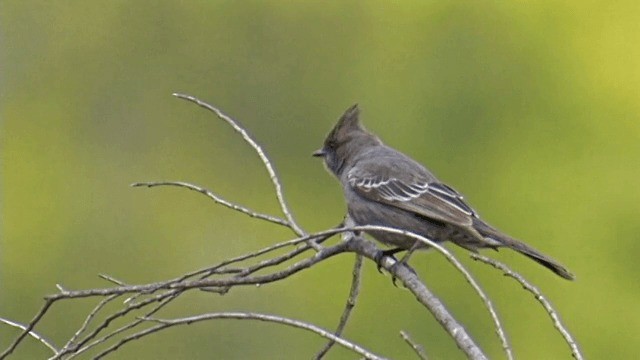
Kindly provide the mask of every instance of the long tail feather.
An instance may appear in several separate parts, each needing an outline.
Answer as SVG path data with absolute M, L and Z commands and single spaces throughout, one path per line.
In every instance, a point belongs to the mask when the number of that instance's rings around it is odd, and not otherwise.
M 510 248 L 528 257 L 551 270 L 558 275 L 568 280 L 574 280 L 575 276 L 565 267 L 554 260 L 528 245 L 520 241 L 510 237 L 493 228 L 480 220 L 475 220 L 473 226 L 483 236 L 488 237 L 501 243 L 506 247 Z

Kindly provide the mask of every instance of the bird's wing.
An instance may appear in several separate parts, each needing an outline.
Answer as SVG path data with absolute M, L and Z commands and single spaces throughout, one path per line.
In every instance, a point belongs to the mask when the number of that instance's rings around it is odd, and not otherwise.
M 408 176 L 404 174 L 394 174 L 388 169 L 381 169 L 375 166 L 371 167 L 354 167 L 347 173 L 347 179 L 350 187 L 358 194 L 370 200 L 382 203 L 415 213 L 424 217 L 459 226 L 466 227 L 472 225 L 473 217 L 477 217 L 476 212 L 464 202 L 462 195 L 450 187 L 437 181 L 429 181 L 418 176 Z

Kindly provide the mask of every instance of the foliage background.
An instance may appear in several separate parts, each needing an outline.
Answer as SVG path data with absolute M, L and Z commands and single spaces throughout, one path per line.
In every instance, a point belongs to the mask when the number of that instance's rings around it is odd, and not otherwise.
M 575 283 L 565 282 L 523 257 L 504 251 L 494 255 L 529 277 L 548 294 L 590 359 L 637 357 L 640 320 L 638 279 L 640 176 L 640 4 L 636 1 L 459 1 L 332 1 L 48 2 L 0 1 L 1 181 L 0 316 L 27 322 L 56 283 L 75 289 L 108 286 L 95 275 L 103 272 L 133 284 L 160 280 L 289 238 L 290 234 L 212 204 L 202 196 L 179 189 L 132 189 L 127 185 L 135 181 L 170 179 L 200 183 L 234 201 L 275 214 L 278 208 L 262 165 L 237 135 L 208 112 L 169 96 L 179 90 L 212 102 L 243 123 L 268 151 L 281 175 L 290 205 L 307 231 L 324 229 L 339 222 L 345 210 L 339 186 L 310 155 L 345 108 L 359 101 L 365 124 L 389 143 L 426 164 L 444 180 L 463 192 L 486 220 L 561 260 L 579 276 Z M 309 358 L 323 343 L 317 336 L 270 324 L 218 321 L 174 329 L 125 346 L 114 358 L 154 359 L 159 358 Z M 352 258 L 342 256 L 279 284 L 236 290 L 226 296 L 194 294 L 165 315 L 174 316 L 220 310 L 259 311 L 306 320 L 331 329 L 336 325 L 348 291 Z M 363 290 L 345 337 L 392 358 L 412 358 L 397 332 L 406 329 L 436 359 L 463 358 L 454 345 L 408 292 L 395 288 L 367 262 Z M 569 357 L 568 350 L 541 309 L 527 293 L 482 264 L 469 264 L 494 299 L 509 331 L 516 355 L 523 359 Z M 411 261 L 420 274 L 454 311 L 493 359 L 502 356 L 488 316 L 460 276 L 436 254 L 420 254 Z M 38 330 L 59 345 L 79 324 L 92 302 L 79 301 L 57 306 Z M 14 358 L 40 358 L 48 355 L 45 348 L 29 338 Z M 5 348 L 17 331 L 0 325 L 0 348 Z M 352 359 L 354 354 L 336 348 L 329 358 Z

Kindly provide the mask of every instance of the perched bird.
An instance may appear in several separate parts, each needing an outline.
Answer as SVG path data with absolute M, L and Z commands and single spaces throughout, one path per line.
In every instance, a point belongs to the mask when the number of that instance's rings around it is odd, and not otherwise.
M 499 231 L 483 221 L 456 190 L 441 182 L 427 169 L 406 155 L 386 145 L 376 136 L 369 132 L 359 123 L 359 107 L 355 104 L 343 114 L 326 138 L 322 148 L 312 154 L 323 158 L 326 166 L 339 180 L 343 188 L 350 218 L 358 225 L 379 225 L 409 231 L 427 238 L 435 242 L 451 241 L 457 245 L 474 252 L 478 249 L 507 247 L 523 254 L 546 267 L 565 279 L 573 280 L 574 276 L 562 265 L 526 244 Z M 407 236 L 380 231 L 367 231 L 370 235 L 382 243 L 406 250 L 427 246 Z

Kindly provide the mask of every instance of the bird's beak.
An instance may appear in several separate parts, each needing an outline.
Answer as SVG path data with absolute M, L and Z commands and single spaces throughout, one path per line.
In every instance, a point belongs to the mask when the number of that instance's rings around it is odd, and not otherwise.
M 312 156 L 317 157 L 324 157 L 326 155 L 326 151 L 325 153 L 324 149 L 320 149 L 313 152 Z

